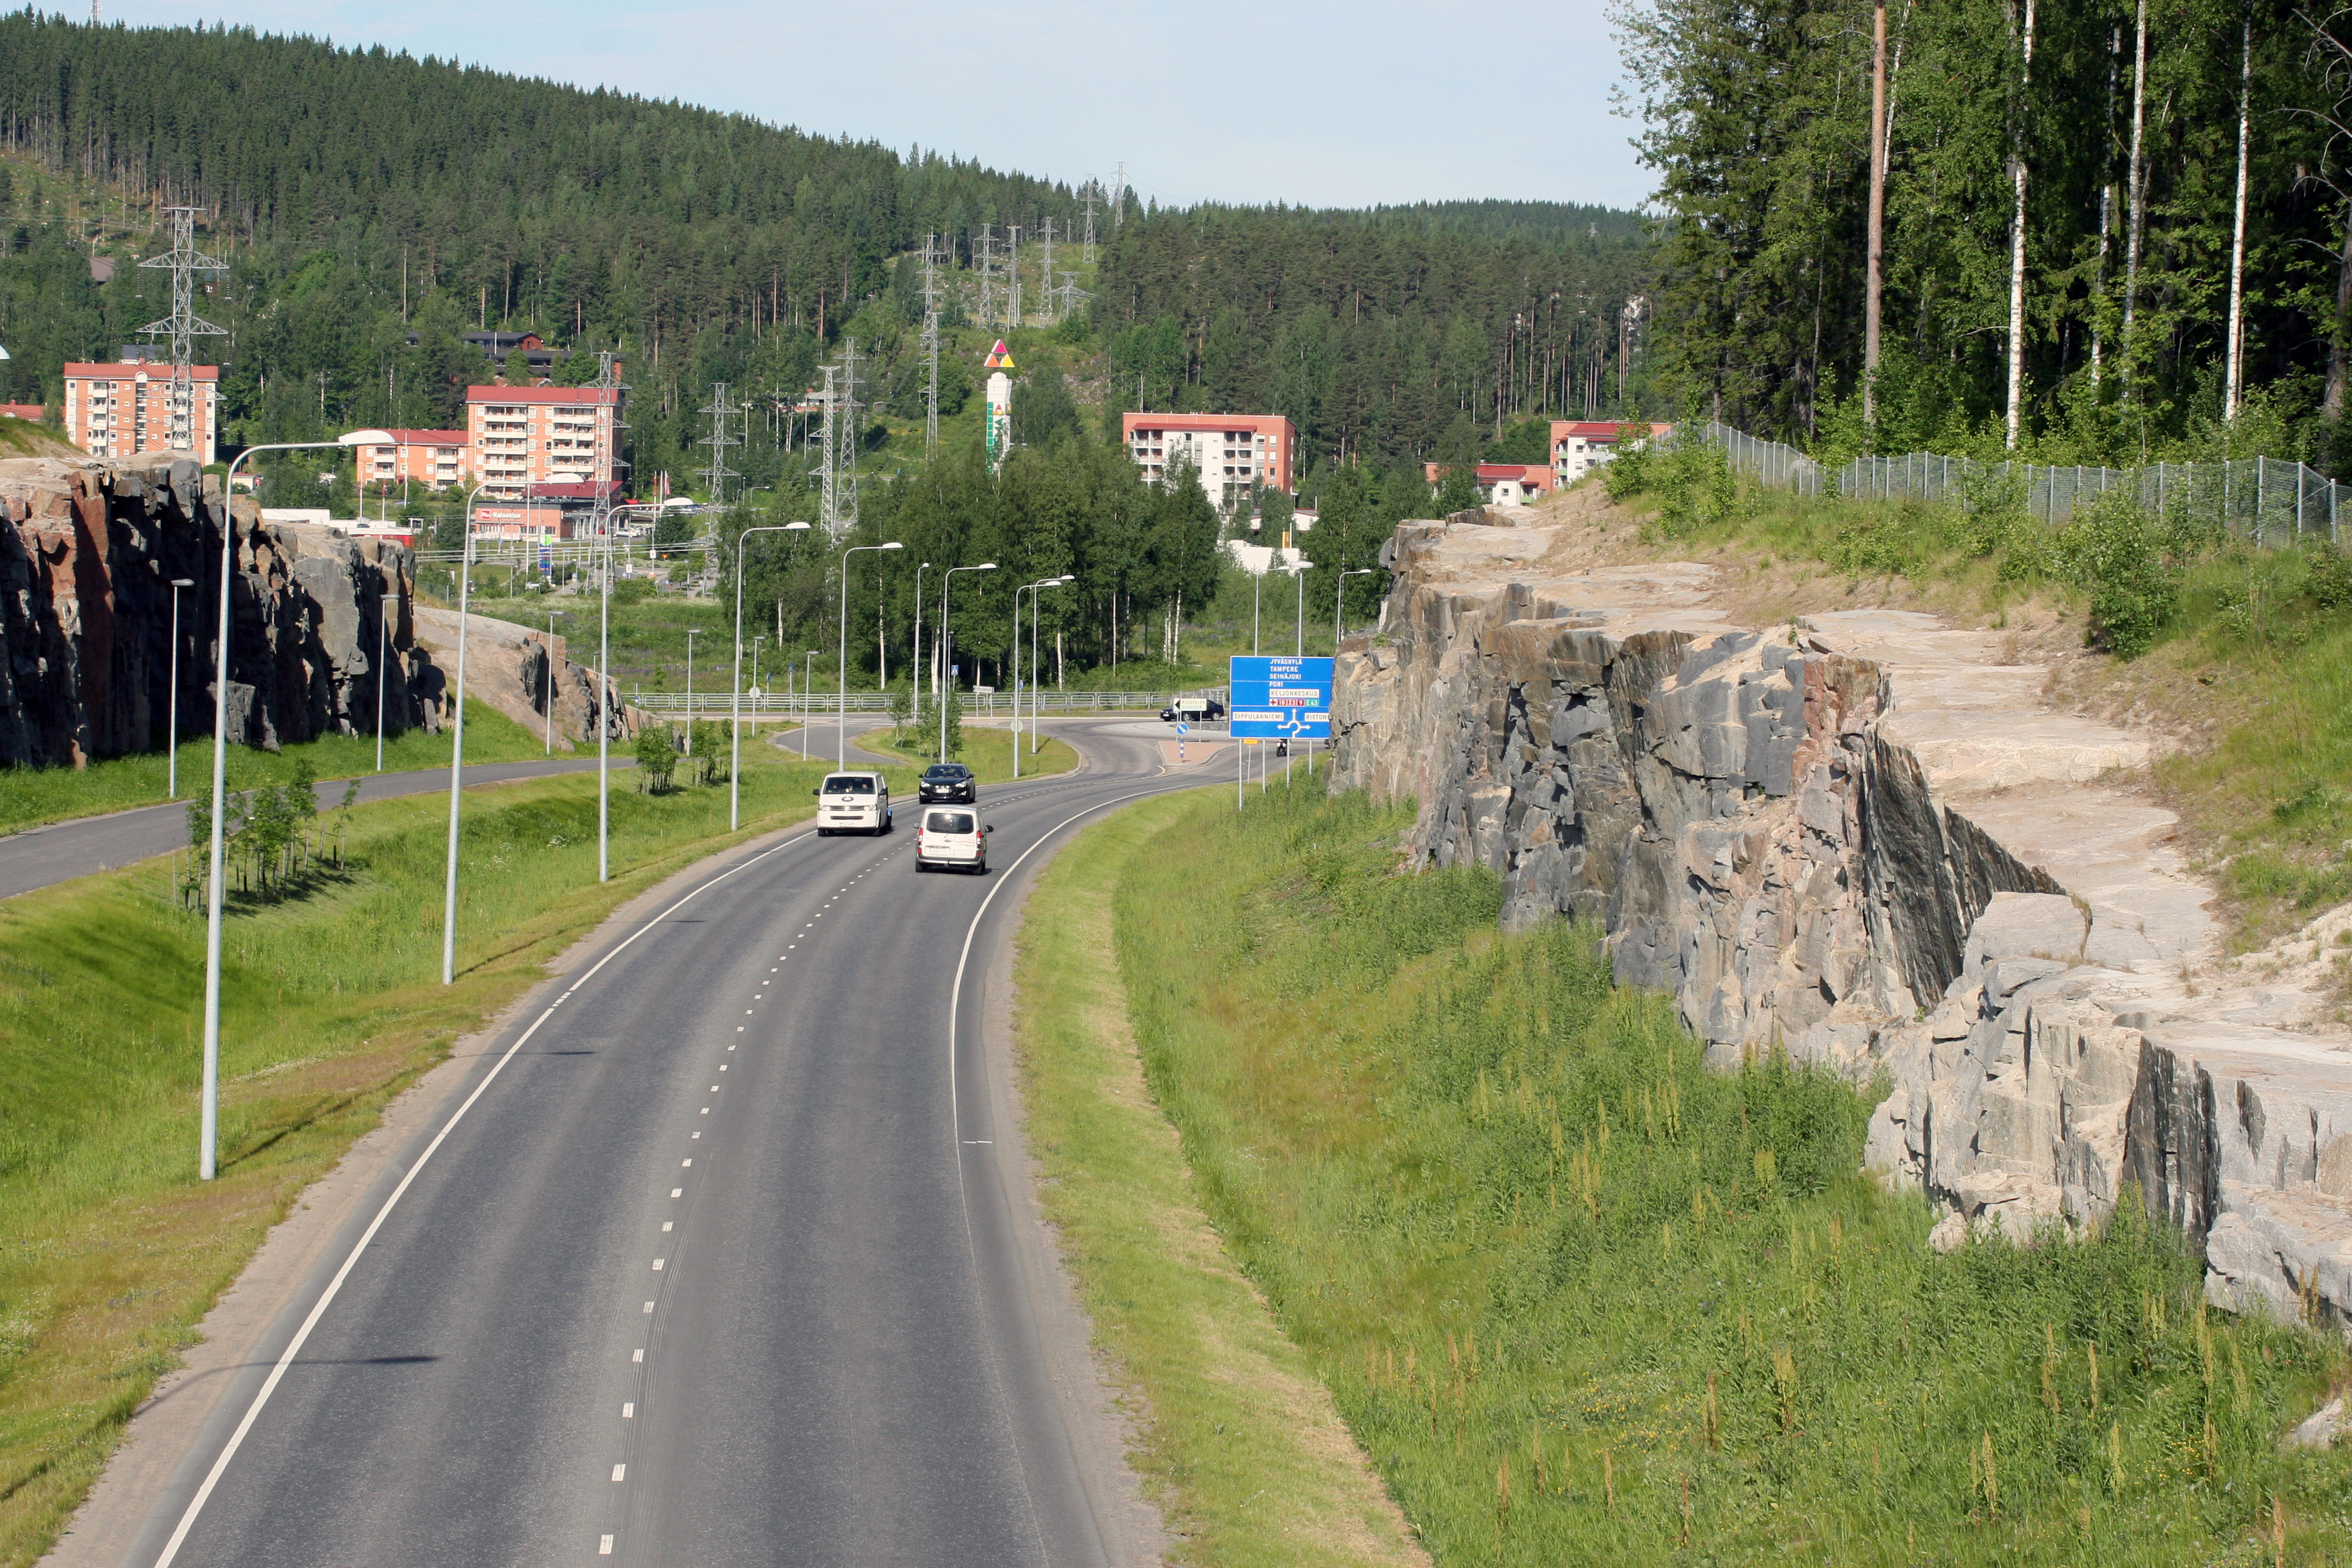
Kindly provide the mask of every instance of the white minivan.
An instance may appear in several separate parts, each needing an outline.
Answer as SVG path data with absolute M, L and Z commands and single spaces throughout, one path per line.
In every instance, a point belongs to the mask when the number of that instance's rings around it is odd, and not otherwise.
M 936 866 L 968 869 L 977 873 L 985 873 L 987 836 L 991 829 L 982 822 L 974 806 L 934 806 L 925 808 L 918 831 L 915 868 L 919 873 Z
M 892 831 L 893 815 L 887 779 L 880 772 L 841 772 L 827 776 L 817 789 L 817 828 L 820 837 L 838 832 L 862 832 L 877 836 Z

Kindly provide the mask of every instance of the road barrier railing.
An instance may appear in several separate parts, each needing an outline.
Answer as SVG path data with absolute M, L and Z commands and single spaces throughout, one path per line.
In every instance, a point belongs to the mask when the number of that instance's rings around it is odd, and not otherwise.
M 1036 694 L 1035 710 L 1044 714 L 1146 711 L 1156 716 L 1179 696 L 1224 699 L 1223 688 L 1178 693 L 1100 691 L 1045 691 Z M 640 690 L 626 693 L 627 705 L 660 718 L 724 718 L 736 711 L 736 700 L 729 691 L 692 693 Z M 838 713 L 844 705 L 841 693 L 819 690 L 813 693 L 782 693 L 768 691 L 742 697 L 740 710 L 746 717 L 824 719 Z M 1011 717 L 1013 694 L 1001 689 L 992 693 L 961 693 L 964 718 Z M 872 691 L 850 691 L 845 707 L 853 715 L 888 712 L 893 696 Z M 1032 710 L 1031 693 L 1024 691 L 1019 701 L 1024 716 Z M 927 692 L 924 706 L 930 711 L 931 699 Z

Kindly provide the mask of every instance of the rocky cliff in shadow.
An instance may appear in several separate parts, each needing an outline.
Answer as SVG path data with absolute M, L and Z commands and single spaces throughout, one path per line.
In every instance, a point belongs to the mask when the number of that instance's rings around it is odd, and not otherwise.
M 325 527 L 265 524 L 249 496 L 225 508 L 217 479 L 203 475 L 194 459 L 160 455 L 124 465 L 42 458 L 0 461 L 0 766 L 82 765 L 92 759 L 157 748 L 165 742 L 174 658 L 173 579 L 191 580 L 178 598 L 176 667 L 181 737 L 212 731 L 223 526 L 232 531 L 228 735 L 238 742 L 274 749 L 285 742 L 374 730 L 381 689 L 386 730 L 438 726 L 442 676 L 412 637 L 413 563 L 400 544 L 354 540 Z
M 1620 982 L 1665 990 L 1718 1067 L 1776 1049 L 1890 1088 L 1870 1126 L 1868 1163 L 1944 1206 L 1939 1244 L 1995 1226 L 2013 1236 L 2101 1222 L 2130 1184 L 2207 1255 L 2210 1294 L 2227 1305 L 2352 1320 L 2352 1059 L 2346 1044 L 2266 1025 L 2260 1003 L 2200 995 L 2182 980 L 2189 953 L 2162 930 L 2067 888 L 2050 857 L 2024 852 L 1942 795 L 1915 750 L 1890 733 L 1903 668 L 1841 650 L 1798 623 L 1767 632 L 1734 626 L 1703 591 L 1710 569 L 1684 563 L 1577 567 L 1574 534 L 1517 509 L 1401 525 L 1386 556 L 1398 574 L 1377 635 L 1342 651 L 1335 697 L 1333 785 L 1419 806 L 1404 848 L 1413 866 L 1482 865 L 1504 879 L 1507 926 L 1574 915 L 1596 922 Z M 2000 749 L 2004 713 L 1975 709 L 1959 738 L 1982 752 Z

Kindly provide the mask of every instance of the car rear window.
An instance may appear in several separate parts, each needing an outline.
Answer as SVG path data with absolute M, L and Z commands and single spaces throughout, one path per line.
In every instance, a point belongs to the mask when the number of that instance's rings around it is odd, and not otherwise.
M 975 830 L 975 818 L 973 814 L 967 812 L 935 812 L 928 815 L 925 825 L 927 831 L 957 835 L 971 834 Z

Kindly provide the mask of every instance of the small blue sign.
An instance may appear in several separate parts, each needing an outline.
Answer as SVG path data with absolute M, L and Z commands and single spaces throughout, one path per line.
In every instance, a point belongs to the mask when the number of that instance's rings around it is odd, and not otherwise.
M 1231 660 L 1229 690 L 1231 733 L 1237 739 L 1328 740 L 1335 661 L 1329 658 L 1275 656 L 1234 656 Z
M 1181 737 L 1189 734 L 1189 724 L 1181 721 L 1176 723 L 1177 733 Z

